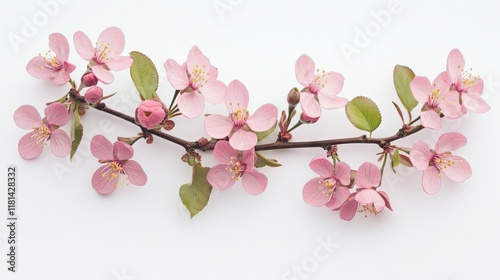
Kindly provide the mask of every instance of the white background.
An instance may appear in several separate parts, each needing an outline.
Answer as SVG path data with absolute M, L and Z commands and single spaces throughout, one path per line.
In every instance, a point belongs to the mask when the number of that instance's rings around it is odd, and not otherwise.
M 1 104 L 2 136 L 0 210 L 0 260 L 6 259 L 8 231 L 6 227 L 7 165 L 18 166 L 18 273 L 8 272 L 4 260 L 0 266 L 0 279 L 87 279 L 91 280 L 206 279 L 428 279 L 436 280 L 497 279 L 500 247 L 500 229 L 498 201 L 500 190 L 496 183 L 499 153 L 497 146 L 500 81 L 498 51 L 500 47 L 498 5 L 496 1 L 319 1 L 251 1 L 247 0 L 195 1 L 143 1 L 128 5 L 121 1 L 39 1 L 55 4 L 47 11 L 36 1 L 1 1 L 2 66 L 1 70 L 2 100 Z M 390 196 L 394 212 L 385 210 L 379 215 L 365 218 L 359 213 L 352 222 L 342 222 L 336 212 L 307 205 L 302 198 L 302 185 L 316 175 L 307 167 L 311 158 L 325 154 L 320 148 L 266 152 L 284 165 L 276 169 L 261 169 L 269 178 L 268 190 L 256 197 L 246 194 L 239 184 L 224 192 L 214 191 L 207 207 L 191 221 L 179 200 L 178 187 L 190 180 L 190 168 L 180 162 L 183 149 L 157 138 L 151 146 L 142 142 L 135 144 L 135 158 L 149 175 L 145 187 L 122 186 L 109 196 L 100 196 L 91 188 L 90 179 L 99 163 L 88 151 L 89 136 L 84 136 L 82 147 L 73 162 L 53 156 L 47 148 L 37 160 L 25 161 L 17 153 L 17 142 L 26 132 L 15 126 L 11 115 L 20 105 L 31 104 L 42 111 L 46 102 L 56 100 L 69 89 L 30 77 L 24 69 L 33 56 L 48 49 L 48 34 L 61 32 L 69 39 L 71 47 L 70 61 L 78 66 L 72 77 L 77 80 L 87 65 L 77 54 L 72 43 L 72 34 L 79 29 L 95 41 L 101 31 L 112 25 L 120 26 L 126 37 L 125 53 L 136 50 L 149 55 L 161 73 L 159 95 L 167 103 L 174 92 L 165 77 L 163 64 L 168 57 L 183 63 L 192 45 L 198 45 L 219 70 L 219 78 L 227 84 L 234 79 L 242 81 L 250 91 L 250 111 L 265 103 L 274 103 L 281 110 L 286 108 L 286 95 L 290 88 L 299 86 L 294 73 L 295 60 L 303 53 L 310 55 L 319 69 L 338 71 L 345 76 L 345 85 L 340 95 L 350 99 L 360 95 L 368 96 L 379 104 L 384 121 L 373 137 L 384 137 L 396 132 L 401 123 L 391 103 L 397 99 L 392 82 L 392 69 L 397 64 L 409 65 L 417 74 L 432 78 L 445 69 L 448 52 L 456 46 L 465 55 L 466 65 L 485 80 L 484 97 L 493 109 L 485 114 L 468 114 L 463 120 L 444 122 L 444 131 L 459 131 L 468 137 L 468 145 L 455 152 L 467 159 L 473 168 L 473 176 L 462 185 L 443 178 L 441 191 L 432 197 L 422 191 L 419 171 L 398 166 L 399 175 L 386 174 L 382 187 Z M 319 123 L 297 129 L 293 141 L 357 136 L 363 133 L 352 127 L 341 110 L 324 111 Z M 136 127 L 92 109 L 82 120 L 86 132 L 102 133 L 109 139 L 136 134 Z M 127 70 L 115 74 L 116 82 L 104 87 L 106 93 L 119 92 L 107 103 L 130 114 L 139 101 Z M 355 169 L 364 161 L 376 162 L 377 146 L 340 146 L 339 155 Z M 172 133 L 191 140 L 204 136 L 203 119 L 190 120 L 180 117 Z M 419 139 L 433 144 L 441 132 L 425 131 L 395 144 L 409 147 Z M 225 107 L 207 106 L 207 112 L 225 113 Z M 204 166 L 214 165 L 211 153 L 204 153 Z M 347 56 L 341 49 L 349 44 L 356 52 Z M 378 22 L 376 14 L 389 16 Z M 363 42 L 361 32 L 370 34 Z

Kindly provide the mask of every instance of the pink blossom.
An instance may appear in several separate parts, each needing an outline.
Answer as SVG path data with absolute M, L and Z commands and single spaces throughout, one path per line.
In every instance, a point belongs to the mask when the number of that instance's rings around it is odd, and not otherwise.
M 67 61 L 69 57 L 69 45 L 67 39 L 61 33 L 54 33 L 49 36 L 49 51 L 45 53 L 45 58 L 40 54 L 29 61 L 26 67 L 27 72 L 34 77 L 40 79 L 47 79 L 52 81 L 56 85 L 63 85 L 70 80 L 70 73 L 74 71 L 76 67 Z
M 331 208 L 334 209 L 339 207 L 346 200 L 350 193 L 348 188 L 346 187 L 350 182 L 350 169 L 349 165 L 343 162 L 339 162 L 334 165 L 328 160 L 326 158 L 316 157 L 310 162 L 309 167 L 320 176 L 316 177 L 308 181 L 304 186 L 302 194 L 305 202 L 313 206 L 323 206 L 335 196 L 335 202 L 332 202 Z
M 299 83 L 305 87 L 300 94 L 300 102 L 302 110 L 311 118 L 318 118 L 321 114 L 321 106 L 325 109 L 334 109 L 344 107 L 348 101 L 347 99 L 335 96 L 343 89 L 344 78 L 341 74 L 334 72 L 329 72 L 317 70 L 314 73 L 315 65 L 313 60 L 307 55 L 304 54 L 296 61 L 295 68 L 296 77 Z
M 228 86 L 225 95 L 225 105 L 229 112 L 229 117 L 215 114 L 209 115 L 205 120 L 205 129 L 208 135 L 214 138 L 220 139 L 229 136 L 229 142 L 233 148 L 241 151 L 251 149 L 257 144 L 258 138 L 255 132 L 260 132 L 268 130 L 276 123 L 278 111 L 274 105 L 270 104 L 263 105 L 256 110 L 254 114 L 250 115 L 248 110 L 249 96 L 247 88 L 238 80 L 234 80 Z
M 125 46 L 125 40 L 124 35 L 121 29 L 117 27 L 109 27 L 101 33 L 94 47 L 87 35 L 80 31 L 76 32 L 73 37 L 76 50 L 83 59 L 87 60 L 92 71 L 99 80 L 105 84 L 113 83 L 114 77 L 110 70 L 117 71 L 123 70 L 130 67 L 134 60 L 128 56 L 121 56 Z
M 211 65 L 209 60 L 200 50 L 197 46 L 193 46 L 188 55 L 187 60 L 182 66 L 172 59 L 168 59 L 164 64 L 166 71 L 168 80 L 173 87 L 181 92 L 178 98 L 177 104 L 181 113 L 188 118 L 195 118 L 199 116 L 203 113 L 205 106 L 205 100 L 212 104 L 220 104 L 224 99 L 224 93 L 226 89 L 225 84 L 217 79 L 218 73 L 217 68 Z
M 447 69 L 445 79 L 447 83 L 451 84 L 451 91 L 458 93 L 462 107 L 462 113 L 466 113 L 469 110 L 478 113 L 483 113 L 489 111 L 491 107 L 489 106 L 481 96 L 483 91 L 484 85 L 483 79 L 478 76 L 473 76 L 470 72 L 471 69 L 464 69 L 465 61 L 461 52 L 457 48 L 450 51 L 447 60 Z
M 34 159 L 40 155 L 47 141 L 50 141 L 50 147 L 52 152 L 59 157 L 66 157 L 70 152 L 70 141 L 69 137 L 65 131 L 58 129 L 69 121 L 69 116 L 67 108 L 60 103 L 53 103 L 44 109 L 45 116 L 43 120 L 37 110 L 32 105 L 24 105 L 18 108 L 14 113 L 14 121 L 21 129 L 32 130 L 20 139 L 18 146 L 19 153 L 23 159 Z
M 150 129 L 154 128 L 162 122 L 166 114 L 164 109 L 162 103 L 154 100 L 144 100 L 138 107 L 136 111 L 136 119 L 141 126 L 145 128 Z
M 227 141 L 218 141 L 215 146 L 213 154 L 215 159 L 219 164 L 210 169 L 207 175 L 207 179 L 214 189 L 220 190 L 224 190 L 230 187 L 241 178 L 243 188 L 249 193 L 253 195 L 257 195 L 262 193 L 266 189 L 268 180 L 266 176 L 254 168 L 255 160 L 256 157 L 254 149 L 239 152 L 232 147 Z
M 90 86 L 85 93 L 84 97 L 86 102 L 90 103 L 95 104 L 99 103 L 102 99 L 103 97 L 103 90 L 101 87 L 97 86 Z
M 458 95 L 449 91 L 449 84 L 443 80 L 446 74 L 444 72 L 435 79 L 432 85 L 427 77 L 417 76 L 411 81 L 410 86 L 412 92 L 416 100 L 424 104 L 421 114 L 421 122 L 424 127 L 435 129 L 441 129 L 441 119 L 440 114 L 442 113 L 449 118 L 457 118 L 462 115 Z
M 137 186 L 142 186 L 146 184 L 147 180 L 147 176 L 141 166 L 135 161 L 131 159 L 134 153 L 133 147 L 130 145 L 121 141 L 117 141 L 113 144 L 102 135 L 97 135 L 92 138 L 90 148 L 92 153 L 103 165 L 96 170 L 92 178 L 92 186 L 99 194 L 108 194 L 114 191 L 120 180 L 120 175 L 125 175 L 126 180 Z
M 423 170 L 422 182 L 422 186 L 425 192 L 429 194 L 434 194 L 439 191 L 441 184 L 441 171 L 450 179 L 457 182 L 462 182 L 469 178 L 472 174 L 471 168 L 468 162 L 460 156 L 453 155 L 451 151 L 453 151 L 467 144 L 467 139 L 462 134 L 456 133 L 445 133 L 439 137 L 434 150 L 430 150 L 427 144 L 422 141 L 416 142 L 410 151 L 410 159 L 414 166 L 419 170 Z

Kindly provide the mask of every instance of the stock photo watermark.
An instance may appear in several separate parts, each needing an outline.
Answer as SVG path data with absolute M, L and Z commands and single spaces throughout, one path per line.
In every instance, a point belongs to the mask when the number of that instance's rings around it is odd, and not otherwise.
M 30 40 L 37 36 L 40 30 L 47 26 L 51 19 L 57 16 L 65 5 L 72 0 L 40 0 L 37 4 L 38 9 L 30 16 L 24 16 L 20 18 L 21 25 L 20 29 L 14 32 L 12 31 L 7 34 L 7 36 L 12 47 L 15 52 L 18 52 L 22 46 L 28 44 Z
M 123 267 L 120 271 L 114 270 L 112 270 L 111 274 L 114 276 L 110 279 L 113 280 L 136 280 L 136 277 L 131 274 L 127 273 Z
M 223 21 L 226 14 L 231 12 L 244 1 L 242 0 L 218 0 L 211 3 L 220 20 Z
M 340 244 L 332 241 L 330 235 L 325 238 L 318 238 L 317 240 L 318 244 L 313 250 L 311 255 L 304 258 L 299 264 L 295 264 L 290 267 L 290 269 L 284 272 L 281 278 L 283 280 L 302 280 L 309 279 L 310 275 L 316 272 L 320 264 L 324 262 L 330 258 L 338 247 L 340 247 Z

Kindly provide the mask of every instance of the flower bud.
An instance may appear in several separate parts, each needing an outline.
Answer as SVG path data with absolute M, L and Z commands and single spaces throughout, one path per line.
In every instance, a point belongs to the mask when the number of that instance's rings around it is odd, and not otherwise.
M 98 81 L 97 77 L 91 72 L 87 72 L 89 73 L 84 74 L 81 79 L 82 84 L 83 84 L 87 87 L 89 87 L 97 85 Z
M 319 119 L 319 117 L 313 118 L 314 117 L 310 117 L 304 113 L 301 113 L 300 117 L 300 121 L 303 123 L 307 124 L 311 124 L 316 123 Z
M 296 89 L 295 87 L 291 89 L 287 96 L 287 101 L 289 105 L 295 107 L 300 101 L 300 94 L 297 88 Z
M 136 121 L 143 127 L 149 129 L 153 128 L 162 122 L 166 115 L 162 105 L 160 102 L 152 100 L 144 100 L 139 106 L 136 110 Z
M 103 96 L 103 89 L 97 86 L 91 86 L 86 92 L 84 96 L 85 100 L 87 103 L 96 104 L 100 102 Z

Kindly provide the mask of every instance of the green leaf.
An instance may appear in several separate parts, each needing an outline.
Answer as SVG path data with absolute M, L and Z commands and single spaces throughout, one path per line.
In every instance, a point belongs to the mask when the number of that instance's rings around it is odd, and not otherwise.
M 346 104 L 345 108 L 347 116 L 351 123 L 357 128 L 372 133 L 381 123 L 382 116 L 378 107 L 372 100 L 366 97 L 362 96 L 358 96 Z
M 400 65 L 396 65 L 394 69 L 393 76 L 394 83 L 396 91 L 400 100 L 403 105 L 409 112 L 413 110 L 418 104 L 417 100 L 414 97 L 411 91 L 410 87 L 410 83 L 415 76 L 414 72 L 408 67 Z
M 210 169 L 209 167 L 193 166 L 192 181 L 193 182 L 185 184 L 180 187 L 179 194 L 181 199 L 183 203 L 190 213 L 191 218 L 201 211 L 207 204 L 212 190 L 212 187 L 206 178 L 207 174 Z
M 255 162 L 254 167 L 259 168 L 266 166 L 273 167 L 278 167 L 283 166 L 276 160 L 267 158 L 260 153 L 258 152 L 255 153 L 257 157 Z
M 73 106 L 70 108 L 74 108 L 73 113 L 74 116 L 73 121 L 71 128 L 70 134 L 71 144 L 70 161 L 76 152 L 81 142 L 83 135 L 83 127 L 81 123 L 79 114 L 78 113 L 78 105 Z
M 143 100 L 148 100 L 153 99 L 156 95 L 156 91 L 158 87 L 159 79 L 157 70 L 150 58 L 143 54 L 136 51 L 134 51 L 129 54 L 135 60 L 130 68 L 130 74 L 133 81 L 135 85 Z
M 400 163 L 400 158 L 399 149 L 395 149 L 391 157 L 391 166 L 393 170 L 394 171 L 395 171 L 394 168 L 398 166 Z
M 258 138 L 258 142 L 262 141 L 262 140 L 268 136 L 274 131 L 277 126 L 277 120 L 274 125 L 269 129 L 265 131 L 261 132 L 256 132 L 256 134 Z

